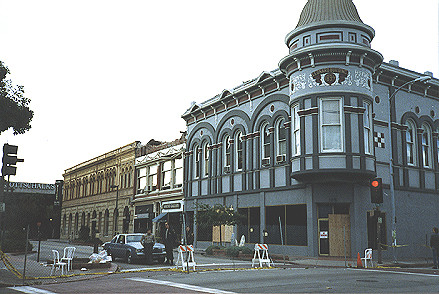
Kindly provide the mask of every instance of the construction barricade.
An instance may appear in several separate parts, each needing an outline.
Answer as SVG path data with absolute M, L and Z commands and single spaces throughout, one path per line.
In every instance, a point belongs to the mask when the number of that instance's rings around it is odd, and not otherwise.
M 188 268 L 192 267 L 194 272 L 196 269 L 196 264 L 194 258 L 194 250 L 193 245 L 180 245 L 178 249 L 178 257 L 177 262 L 176 264 L 177 268 L 181 266 L 184 271 L 190 269 Z
M 255 243 L 254 256 L 252 260 L 252 267 L 256 266 L 254 265 L 258 263 L 259 263 L 259 267 L 263 267 L 265 265 L 269 267 L 272 265 L 274 266 L 274 265 L 268 254 L 268 245 L 266 244 L 256 244 Z

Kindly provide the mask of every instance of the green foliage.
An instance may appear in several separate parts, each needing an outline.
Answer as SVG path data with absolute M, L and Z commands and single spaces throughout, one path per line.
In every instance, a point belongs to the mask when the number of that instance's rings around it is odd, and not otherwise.
M 240 252 L 243 254 L 251 254 L 253 253 L 252 250 L 247 247 L 243 246 L 229 246 L 231 247 L 227 247 L 225 251 L 226 255 L 232 257 L 238 257 Z
M 8 252 L 24 252 L 25 250 L 26 238 L 26 232 L 23 230 L 16 229 L 16 230 L 9 231 L 5 233 L 2 247 L 2 251 L 7 253 Z M 27 247 L 28 252 L 31 252 L 33 247 L 31 243 L 29 241 L 28 243 L 28 249 Z
M 9 129 L 9 128 L 13 128 L 14 135 L 18 134 L 22 134 L 31 128 L 30 123 L 33 117 L 34 113 L 29 107 L 30 99 L 24 97 L 24 86 L 14 86 L 11 80 L 6 80 L 6 75 L 10 73 L 8 68 L 0 60 L 0 133 Z
M 213 250 L 216 249 L 223 249 L 226 247 L 215 245 L 210 245 L 212 246 L 207 247 L 205 251 L 207 255 L 213 255 Z
M 233 225 L 241 223 L 245 217 L 240 214 L 232 208 L 228 208 L 223 205 L 217 204 L 213 206 L 210 206 L 206 204 L 198 204 L 198 211 L 196 219 L 196 223 L 211 227 L 213 226 L 228 225 Z

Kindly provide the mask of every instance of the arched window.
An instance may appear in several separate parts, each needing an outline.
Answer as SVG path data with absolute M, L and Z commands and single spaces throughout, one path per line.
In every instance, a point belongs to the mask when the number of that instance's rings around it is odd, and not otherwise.
M 370 103 L 365 101 L 363 103 L 363 108 L 364 106 L 365 110 L 363 114 L 364 136 L 364 146 L 365 154 L 372 154 L 373 152 L 372 128 L 372 108 Z
M 62 231 L 62 235 L 64 235 L 68 232 L 66 230 L 67 228 L 67 216 L 65 213 L 63 216 Z
M 209 174 L 209 146 L 207 142 L 203 145 L 202 154 L 203 152 L 203 174 L 206 178 Z
M 235 170 L 240 171 L 243 169 L 243 146 L 242 133 L 243 132 L 239 131 L 235 134 L 234 142 L 235 150 Z
M 415 165 L 416 163 L 416 139 L 415 135 L 416 133 L 416 129 L 414 123 L 411 121 L 407 121 L 406 139 L 406 146 L 407 164 L 410 165 Z
M 75 216 L 74 232 L 75 237 L 78 233 L 79 229 L 79 213 L 76 213 Z
M 229 135 L 226 135 L 223 140 L 223 158 L 224 168 L 224 172 L 230 172 L 231 156 L 231 140 Z
M 98 233 L 99 232 L 101 232 L 101 227 L 102 229 L 101 225 L 102 217 L 102 211 L 100 211 L 98 215 L 97 226 Z
M 297 104 L 292 107 L 292 119 L 291 123 L 292 123 L 291 127 L 292 131 L 292 154 L 293 156 L 300 155 L 300 119 L 298 113 L 299 109 L 299 105 Z
M 104 227 L 103 234 L 104 236 L 108 236 L 109 228 L 109 211 L 110 210 L 106 209 L 104 215 Z
M 86 216 L 85 212 L 82 212 L 81 221 L 81 228 L 84 227 L 85 227 L 86 221 Z
M 270 133 L 268 123 L 264 123 L 261 127 L 261 149 L 262 153 L 261 155 L 262 161 L 262 165 L 269 165 L 270 163 Z
M 438 162 L 439 164 L 439 136 L 436 135 L 436 149 Z M 439 129 L 435 131 L 437 132 L 435 133 L 439 133 Z
M 285 121 L 284 118 L 281 118 L 276 121 L 275 127 L 276 145 L 276 151 L 277 157 L 276 161 L 279 162 L 284 162 L 286 158 L 286 140 L 287 134 L 286 129 L 284 125 Z
M 423 124 L 422 127 L 423 132 L 422 135 L 422 146 L 423 166 L 426 167 L 430 167 L 432 166 L 432 162 L 431 157 L 432 159 L 431 152 L 431 129 L 427 124 Z
M 194 150 L 194 178 L 200 178 L 201 170 L 200 172 L 201 165 L 200 167 L 201 161 L 201 150 L 199 146 L 197 145 L 195 145 Z
M 113 223 L 114 227 L 113 230 L 114 228 L 113 234 L 116 234 L 118 231 L 118 215 L 119 217 L 118 209 L 115 209 L 113 213 Z
M 72 232 L 72 215 L 70 212 L 68 220 L 68 236 L 70 239 Z

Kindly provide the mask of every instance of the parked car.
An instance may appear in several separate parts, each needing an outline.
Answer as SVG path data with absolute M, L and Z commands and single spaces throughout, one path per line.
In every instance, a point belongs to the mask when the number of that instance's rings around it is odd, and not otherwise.
M 114 237 L 111 241 L 103 244 L 103 248 L 113 259 L 118 258 L 122 258 L 129 263 L 131 263 L 135 260 L 142 260 L 146 259 L 143 249 L 144 248 L 140 241 L 143 235 L 144 234 L 138 233 L 134 233 L 130 234 L 119 234 Z M 153 247 L 153 261 L 157 261 L 159 263 L 163 263 L 166 257 L 165 246 L 160 243 L 155 243 Z

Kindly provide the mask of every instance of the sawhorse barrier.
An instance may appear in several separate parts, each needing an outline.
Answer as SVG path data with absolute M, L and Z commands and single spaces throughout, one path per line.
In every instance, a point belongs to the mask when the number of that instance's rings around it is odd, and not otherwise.
M 176 262 L 177 267 L 177 269 L 180 265 L 184 271 L 189 269 L 189 267 L 193 267 L 193 271 L 197 270 L 196 269 L 196 264 L 194 260 L 194 250 L 193 245 L 180 245 L 178 251 L 178 255 L 177 264 Z M 179 264 L 181 261 L 181 265 Z
M 255 244 L 255 249 L 254 256 L 252 260 L 252 267 L 254 267 L 257 262 L 259 263 L 259 267 L 263 267 L 264 264 L 269 267 L 273 264 L 274 265 L 270 258 L 269 259 L 268 250 L 268 245 L 266 244 Z

